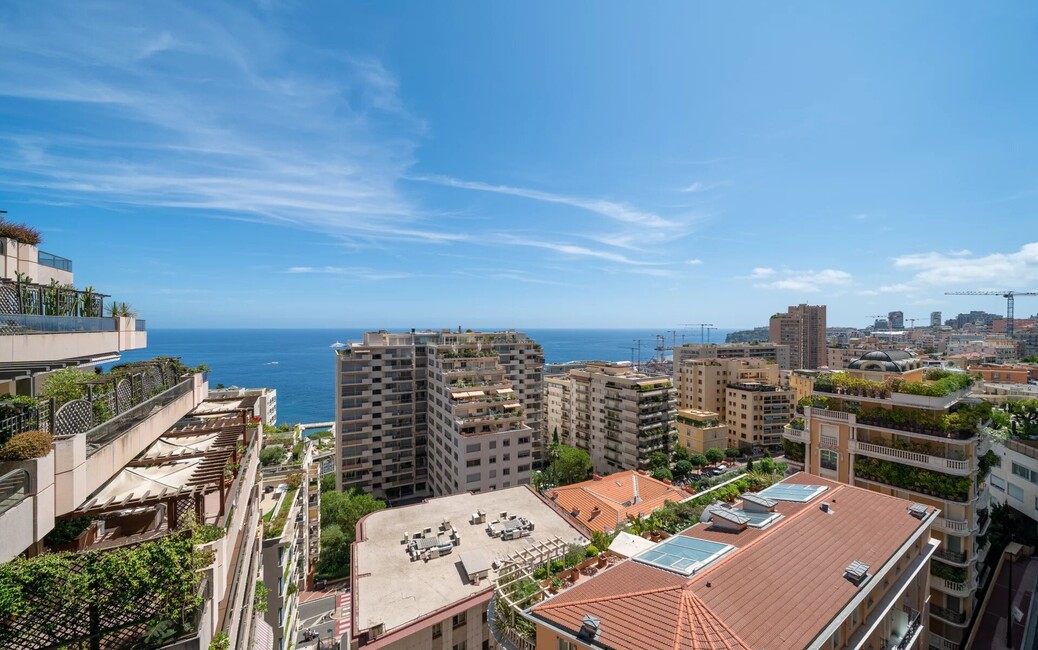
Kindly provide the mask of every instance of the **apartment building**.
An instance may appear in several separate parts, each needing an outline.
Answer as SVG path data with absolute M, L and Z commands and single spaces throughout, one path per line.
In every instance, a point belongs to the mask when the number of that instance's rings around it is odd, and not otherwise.
M 826 361 L 825 365 L 832 370 L 841 370 L 846 368 L 852 362 L 857 360 L 864 353 L 876 349 L 876 346 L 866 347 L 837 346 L 837 347 L 826 347 Z
M 932 565 L 930 623 L 931 645 L 952 650 L 963 647 L 964 633 L 975 609 L 982 562 L 986 556 L 990 497 L 986 474 L 993 461 L 990 439 L 981 435 L 984 406 L 966 398 L 971 380 L 968 374 L 926 369 L 920 360 L 903 351 L 874 351 L 865 354 L 843 373 L 820 376 L 813 387 L 814 406 L 803 407 L 804 420 L 786 428 L 783 436 L 796 447 L 795 456 L 803 455 L 806 472 L 906 499 L 940 511 L 932 534 L 941 543 Z
M 723 449 L 728 448 L 728 426 L 721 421 L 718 413 L 697 409 L 679 409 L 675 417 L 678 444 L 687 449 L 693 454 L 704 454 L 709 448 Z
M 781 444 L 782 427 L 790 421 L 795 391 L 779 387 L 780 375 L 777 365 L 757 359 L 697 359 L 684 361 L 677 370 L 679 407 L 714 413 L 727 427 L 727 440 L 723 447 L 775 446 Z
M 777 365 L 779 370 L 791 370 L 790 359 L 790 346 L 783 344 L 763 343 L 693 344 L 684 344 L 674 348 L 673 353 L 674 366 L 675 372 L 685 360 L 694 359 L 711 359 L 758 358 Z
M 23 615 L 4 622 L 4 647 L 68 646 L 117 647 L 144 640 L 152 648 L 203 650 L 214 640 L 226 639 L 230 647 L 251 648 L 254 636 L 253 585 L 258 568 L 256 471 L 261 433 L 242 411 L 226 417 L 200 417 L 195 411 L 209 392 L 205 373 L 189 370 L 172 357 L 119 365 L 104 373 L 84 373 L 66 382 L 78 390 L 64 391 L 62 398 L 39 396 L 50 372 L 118 359 L 119 351 L 145 347 L 144 321 L 133 317 L 103 317 L 104 297 L 90 288 L 73 290 L 72 262 L 4 237 L 0 241 L 4 277 L 0 284 L 0 441 L 7 459 L 0 463 L 0 562 L 18 561 L 18 570 L 7 574 L 11 564 L 0 565 L 0 571 L 31 588 L 11 594 Z M 57 571 L 63 580 L 50 581 Z
M 992 449 L 1001 462 L 992 467 L 990 479 L 992 502 L 1006 504 L 1038 522 L 1038 441 L 1023 439 L 1009 438 L 1004 443 L 993 442 Z
M 943 323 L 942 318 L 942 312 L 938 311 L 933 311 L 930 315 L 930 327 L 935 328 L 941 327 Z
M 675 367 L 675 375 L 679 407 L 717 412 L 722 421 L 727 421 L 726 410 L 727 406 L 726 391 L 729 383 L 750 382 L 774 385 L 780 384 L 780 374 L 778 366 L 760 359 L 733 358 L 735 359 L 703 359 L 687 360 Z
M 720 503 L 707 508 L 700 523 L 659 542 L 625 560 L 608 562 L 605 568 L 554 595 L 548 592 L 517 602 L 515 616 L 524 618 L 534 632 L 511 646 L 553 650 L 677 648 L 783 649 L 879 648 L 918 649 L 926 647 L 930 560 L 938 545 L 929 535 L 939 516 L 937 509 L 800 473 L 729 506 Z M 503 624 L 509 618 L 495 611 L 493 633 L 511 641 Z
M 726 414 L 728 433 L 728 446 L 743 449 L 747 447 L 768 447 L 775 448 L 781 445 L 785 428 L 792 419 L 795 391 L 770 384 L 743 381 L 728 384 L 726 388 Z
M 557 429 L 562 442 L 587 451 L 590 455 L 595 473 L 606 474 L 622 470 L 648 468 L 651 454 L 657 451 L 669 452 L 674 442 L 673 416 L 676 412 L 675 392 L 670 376 L 645 374 L 634 370 L 628 365 L 592 361 L 583 370 L 571 370 L 566 375 L 548 377 L 545 381 L 548 418 L 547 429 L 552 435 Z
M 525 485 L 491 492 L 458 494 L 369 514 L 358 522 L 356 540 L 351 557 L 352 588 L 351 647 L 375 650 L 476 650 L 497 646 L 487 627 L 498 571 L 513 557 L 520 558 L 538 546 L 566 549 L 571 544 L 587 545 L 589 533 L 573 525 L 557 508 Z
M 234 408 L 251 406 L 256 417 L 260 417 L 263 424 L 267 426 L 273 426 L 277 424 L 277 389 L 263 387 L 259 388 L 247 388 L 231 387 L 227 388 L 210 389 L 208 402 L 221 404 L 226 407 Z
M 826 307 L 802 304 L 797 306 L 790 306 L 786 312 L 773 315 L 769 322 L 769 341 L 774 344 L 789 345 L 791 368 L 817 369 L 826 363 Z
M 527 483 L 532 470 L 539 467 L 544 450 L 543 395 L 543 352 L 540 345 L 519 331 L 467 332 L 443 330 L 405 333 L 367 332 L 362 341 L 341 346 L 335 351 L 338 382 L 336 455 L 338 460 L 337 484 L 340 489 L 357 487 L 391 502 L 469 491 L 491 490 Z

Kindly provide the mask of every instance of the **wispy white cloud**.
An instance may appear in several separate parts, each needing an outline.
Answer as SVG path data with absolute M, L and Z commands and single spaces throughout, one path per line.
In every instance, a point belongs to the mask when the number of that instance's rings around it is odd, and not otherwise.
M 720 187 L 724 187 L 731 184 L 727 181 L 714 181 L 710 182 L 704 181 L 696 181 L 684 187 L 677 188 L 677 191 L 683 193 L 699 193 L 709 191 Z
M 5 153 L 0 159 L 0 188 L 36 193 L 43 200 L 96 205 L 174 208 L 209 216 L 233 216 L 322 232 L 353 241 L 389 239 L 444 243 L 465 238 L 449 231 L 399 190 L 398 182 L 412 163 L 425 126 L 404 108 L 397 79 L 377 60 L 318 51 L 289 37 L 243 8 L 212 2 L 202 11 L 168 2 L 158 12 L 144 6 L 66 3 L 60 10 L 6 14 L 0 49 L 0 97 L 43 102 L 58 116 L 47 130 L 24 129 L 1 138 Z M 82 121 L 113 127 L 92 140 L 63 127 L 62 111 Z M 302 56 L 315 64 L 305 67 L 292 64 Z
M 754 269 L 749 276 L 744 276 L 744 279 L 757 280 L 753 287 L 760 288 L 797 291 L 811 293 L 818 292 L 825 288 L 829 289 L 845 287 L 851 284 L 853 280 L 852 276 L 848 272 L 836 269 L 808 270 L 799 270 L 783 269 L 779 271 L 772 268 L 759 267 Z
M 685 261 L 686 266 L 687 265 L 700 265 L 704 262 L 700 259 L 689 259 Z
M 513 270 L 498 272 L 490 275 L 495 279 L 542 285 L 549 285 L 562 286 L 566 283 L 532 276 L 525 272 Z
M 503 233 L 497 236 L 497 241 L 504 244 L 523 246 L 549 250 L 569 256 L 595 258 L 635 266 L 649 266 L 655 264 L 654 262 L 640 261 L 618 253 L 594 249 L 583 246 L 538 240 Z
M 380 281 L 402 279 L 415 276 L 411 273 L 405 272 L 384 271 L 363 267 L 348 267 L 326 266 L 317 267 L 301 266 L 294 266 L 287 269 L 288 274 L 317 274 L 345 276 L 366 280 Z
M 1018 251 L 975 256 L 968 250 L 951 251 L 947 253 L 931 252 L 905 255 L 894 258 L 893 267 L 914 273 L 911 283 L 923 285 L 973 289 L 993 289 L 997 290 L 1020 287 L 1038 282 L 1038 242 L 1023 244 Z
M 425 175 L 423 176 L 411 176 L 410 180 L 432 183 L 449 187 L 516 196 L 538 201 L 567 205 L 596 213 L 621 223 L 637 225 L 650 228 L 677 230 L 684 229 L 688 225 L 680 220 L 664 217 L 649 211 L 636 208 L 625 203 L 610 200 L 570 196 L 531 189 L 463 180 L 445 176 Z
M 901 294 L 908 293 L 915 290 L 915 287 L 904 283 L 898 283 L 891 285 L 884 285 L 874 289 L 868 289 L 857 292 L 860 295 L 871 296 L 885 294 Z

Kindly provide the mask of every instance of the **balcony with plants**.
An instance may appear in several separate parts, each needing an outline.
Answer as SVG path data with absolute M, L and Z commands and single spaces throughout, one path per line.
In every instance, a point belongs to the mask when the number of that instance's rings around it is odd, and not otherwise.
M 912 437 L 895 435 L 891 436 L 875 431 L 863 430 L 859 428 L 851 448 L 856 453 L 932 470 L 965 476 L 970 475 L 977 466 L 966 456 L 964 446 L 934 441 L 924 441 Z
M 944 473 L 865 456 L 857 456 L 854 461 L 854 474 L 856 478 L 884 484 L 889 486 L 943 499 L 964 503 L 970 501 L 973 482 L 968 476 L 949 476 Z

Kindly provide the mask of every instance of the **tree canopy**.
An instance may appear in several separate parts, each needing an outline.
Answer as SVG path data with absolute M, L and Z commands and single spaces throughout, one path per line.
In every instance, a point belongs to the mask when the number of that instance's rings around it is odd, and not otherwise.
M 321 552 L 316 573 L 322 578 L 328 579 L 348 575 L 350 568 L 350 547 L 356 536 L 356 524 L 364 515 L 384 509 L 387 505 L 368 494 L 355 489 L 348 492 L 329 491 L 321 494 Z

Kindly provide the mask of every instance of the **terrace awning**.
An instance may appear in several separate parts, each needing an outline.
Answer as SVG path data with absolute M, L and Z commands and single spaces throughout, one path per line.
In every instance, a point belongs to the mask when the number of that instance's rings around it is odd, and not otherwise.
M 193 491 L 193 487 L 188 487 L 188 483 L 203 458 L 190 458 L 176 461 L 168 464 L 149 467 L 126 467 L 94 495 L 81 505 L 75 512 L 82 514 L 107 510 L 113 510 L 165 500 Z
M 152 445 L 140 456 L 137 460 L 153 461 L 165 459 L 175 459 L 179 457 L 196 456 L 201 456 L 211 447 L 218 434 L 211 433 L 202 435 L 182 436 L 171 438 L 162 437 Z

